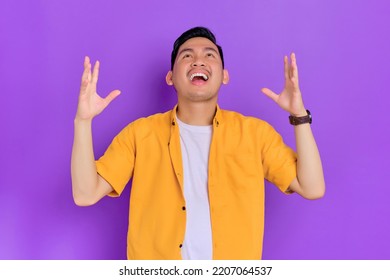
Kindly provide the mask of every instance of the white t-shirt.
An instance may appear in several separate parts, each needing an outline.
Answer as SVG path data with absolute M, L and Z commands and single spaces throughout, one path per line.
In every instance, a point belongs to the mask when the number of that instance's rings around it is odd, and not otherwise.
M 178 119 L 180 134 L 181 148 L 183 165 L 184 181 L 184 194 L 186 202 L 186 230 L 182 250 L 182 259 L 205 260 L 212 259 L 212 237 L 210 216 L 208 192 L 208 163 L 212 132 L 212 126 L 195 126 L 186 124 Z

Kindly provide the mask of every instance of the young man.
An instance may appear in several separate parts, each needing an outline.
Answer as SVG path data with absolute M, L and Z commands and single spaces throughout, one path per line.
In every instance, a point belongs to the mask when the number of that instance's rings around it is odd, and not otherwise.
M 118 196 L 132 177 L 127 255 L 129 259 L 260 259 L 262 251 L 264 208 L 264 179 L 269 180 L 285 193 L 295 192 L 308 199 L 315 199 L 323 196 L 325 188 L 320 156 L 310 128 L 311 117 L 304 106 L 298 84 L 298 72 L 295 55 L 291 54 L 291 64 L 285 56 L 285 89 L 278 95 L 268 89 L 262 89 L 263 93 L 270 97 L 283 109 L 290 113 L 290 123 L 294 125 L 297 153 L 284 144 L 279 134 L 267 123 L 258 119 L 223 110 L 217 105 L 218 93 L 221 84 L 227 84 L 229 80 L 228 72 L 224 67 L 222 48 L 218 46 L 214 36 L 207 28 L 197 27 L 184 32 L 174 43 L 171 60 L 171 69 L 166 76 L 166 82 L 175 88 L 179 101 L 172 111 L 136 120 L 123 129 L 114 139 L 104 155 L 95 162 L 92 143 L 91 122 L 120 93 L 117 89 L 102 99 L 96 92 L 100 62 L 96 62 L 92 74 L 89 58 L 85 58 L 77 113 L 75 119 L 75 133 L 72 157 L 72 183 L 74 199 L 78 206 L 92 205 L 106 195 Z

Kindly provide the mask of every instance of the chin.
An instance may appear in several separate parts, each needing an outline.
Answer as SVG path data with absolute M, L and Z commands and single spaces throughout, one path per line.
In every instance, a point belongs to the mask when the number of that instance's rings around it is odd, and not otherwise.
M 202 93 L 193 93 L 188 96 L 188 100 L 189 99 L 192 101 L 198 101 L 196 102 L 203 101 L 210 101 L 217 98 L 216 97 L 215 95 L 214 95 Z

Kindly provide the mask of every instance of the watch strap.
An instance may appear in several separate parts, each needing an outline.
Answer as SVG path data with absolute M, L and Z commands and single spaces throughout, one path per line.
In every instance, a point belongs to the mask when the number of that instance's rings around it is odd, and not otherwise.
M 307 123 L 311 124 L 312 122 L 312 118 L 311 114 L 309 110 L 306 110 L 307 114 L 306 116 L 298 117 L 297 117 L 290 115 L 289 118 L 290 124 L 294 125 L 298 125 Z

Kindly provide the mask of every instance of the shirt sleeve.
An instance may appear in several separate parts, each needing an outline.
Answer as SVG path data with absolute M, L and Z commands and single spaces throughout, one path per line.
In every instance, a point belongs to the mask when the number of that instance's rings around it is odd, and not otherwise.
M 120 195 L 131 178 L 133 173 L 135 158 L 135 139 L 133 129 L 133 125 L 130 124 L 122 130 L 113 140 L 105 152 L 103 156 L 96 161 L 97 173 L 101 176 L 111 185 L 114 191 L 108 195 L 115 197 Z
M 296 165 L 297 167 L 297 157 L 295 152 L 283 142 L 282 137 L 275 130 L 272 126 L 265 122 L 260 133 L 260 137 L 262 140 L 262 161 L 264 174 L 264 178 L 278 187 L 283 192 L 289 194 L 288 188 L 291 183 L 297 176 Z

